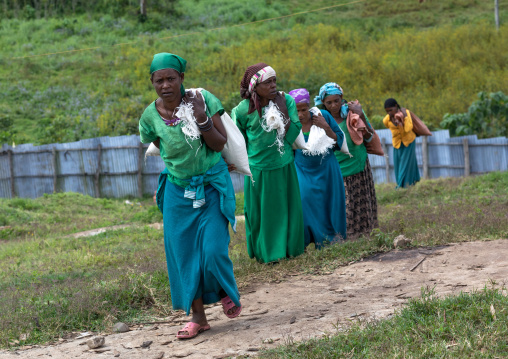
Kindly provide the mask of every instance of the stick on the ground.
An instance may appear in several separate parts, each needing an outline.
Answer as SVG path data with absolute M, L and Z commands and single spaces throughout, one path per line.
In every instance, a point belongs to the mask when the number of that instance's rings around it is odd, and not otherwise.
M 165 321 L 160 321 L 146 322 L 142 322 L 129 324 L 129 326 L 143 325 L 147 325 L 164 324 L 171 324 L 180 321 L 184 321 L 184 319 L 179 320 L 175 317 L 174 319 Z
M 426 258 L 427 257 L 423 257 L 419 262 L 410 269 L 410 271 L 414 271 Z

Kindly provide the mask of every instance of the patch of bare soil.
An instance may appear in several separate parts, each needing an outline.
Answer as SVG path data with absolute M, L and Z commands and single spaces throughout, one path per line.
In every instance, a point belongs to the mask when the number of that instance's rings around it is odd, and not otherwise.
M 182 341 L 176 339 L 175 335 L 188 318 L 182 315 L 174 319 L 171 323 L 132 328 L 129 332 L 106 336 L 102 352 L 92 352 L 82 345 L 87 339 L 63 341 L 58 344 L 14 352 L 1 352 L 0 356 L 5 359 L 36 358 L 111 358 L 115 357 L 134 359 L 177 358 L 222 358 L 240 355 L 255 355 L 261 349 L 336 333 L 349 325 L 350 321 L 383 319 L 389 317 L 410 298 L 420 296 L 422 287 L 431 287 L 441 296 L 481 289 L 491 281 L 506 285 L 508 281 L 508 239 L 494 241 L 461 243 L 442 247 L 407 250 L 398 250 L 375 256 L 339 269 L 327 276 L 294 276 L 279 284 L 258 284 L 244 290 L 242 294 L 243 313 L 233 321 L 225 317 L 219 304 L 206 309 L 211 329 L 190 340 Z
M 122 229 L 131 227 L 134 225 L 129 224 L 126 224 L 122 225 L 117 225 L 113 226 L 94 229 L 75 233 L 72 234 L 67 236 L 69 238 L 77 238 L 93 236 L 106 232 L 106 231 Z M 163 227 L 161 223 L 153 223 L 146 226 L 157 229 L 161 229 Z

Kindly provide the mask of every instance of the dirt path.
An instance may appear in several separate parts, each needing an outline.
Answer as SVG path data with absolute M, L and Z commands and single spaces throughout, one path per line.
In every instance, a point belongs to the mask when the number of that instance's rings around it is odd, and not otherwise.
M 111 358 L 115 357 L 135 359 L 176 358 L 221 358 L 238 355 L 255 355 L 259 349 L 334 333 L 358 318 L 367 319 L 379 319 L 388 317 L 411 297 L 419 297 L 421 288 L 426 286 L 433 287 L 440 296 L 483 288 L 491 279 L 500 284 L 508 285 L 508 239 L 485 242 L 470 242 L 435 248 L 394 251 L 373 257 L 340 269 L 327 276 L 294 276 L 279 284 L 259 284 L 243 291 L 242 298 L 244 309 L 240 317 L 230 320 L 223 315 L 220 306 L 210 307 L 207 312 L 212 329 L 189 341 L 176 341 L 175 334 L 185 321 L 185 316 L 177 317 L 173 323 L 133 328 L 130 332 L 106 336 L 105 353 L 85 352 L 86 346 L 81 345 L 86 339 L 64 341 L 56 345 L 32 348 L 14 353 L 0 352 L 0 357 L 5 359 L 36 358 Z M 141 348 L 141 343 L 153 341 L 147 348 Z

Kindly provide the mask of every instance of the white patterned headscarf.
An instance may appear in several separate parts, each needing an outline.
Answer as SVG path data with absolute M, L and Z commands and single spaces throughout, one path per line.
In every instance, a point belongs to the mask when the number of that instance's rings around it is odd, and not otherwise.
M 249 100 L 249 104 L 248 115 L 257 110 L 259 117 L 262 117 L 262 112 L 259 97 L 255 90 L 256 85 L 263 81 L 264 81 L 271 77 L 276 76 L 275 70 L 267 64 L 262 62 L 251 66 L 247 68 L 241 81 L 240 88 L 240 96 L 244 99 Z
M 248 92 L 252 94 L 256 85 L 272 77 L 276 77 L 276 73 L 274 69 L 270 66 L 267 66 L 255 73 L 250 80 L 248 88 Z

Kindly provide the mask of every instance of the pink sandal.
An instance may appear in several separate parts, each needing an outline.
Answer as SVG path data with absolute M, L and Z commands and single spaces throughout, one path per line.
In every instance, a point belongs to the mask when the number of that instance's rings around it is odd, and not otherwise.
M 205 331 L 210 329 L 210 325 L 209 324 L 202 326 L 197 323 L 192 322 L 188 322 L 181 330 L 179 330 L 176 336 L 179 339 L 188 339 L 196 337 L 199 334 Z M 186 332 L 189 334 L 181 334 L 179 333 L 184 333 L 182 332 Z
M 229 318 L 232 319 L 236 317 L 241 313 L 242 307 L 243 306 L 237 307 L 228 295 L 227 297 L 222 298 L 221 301 L 223 309 L 224 314 Z M 232 313 L 227 314 L 232 308 L 236 308 L 236 310 Z

